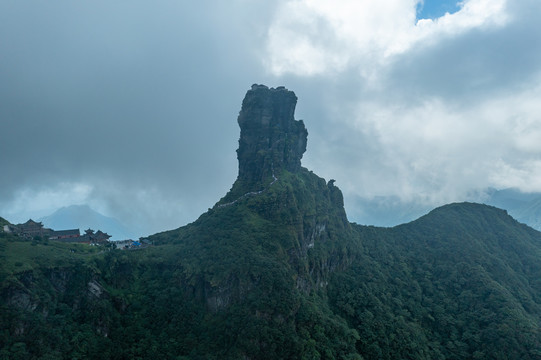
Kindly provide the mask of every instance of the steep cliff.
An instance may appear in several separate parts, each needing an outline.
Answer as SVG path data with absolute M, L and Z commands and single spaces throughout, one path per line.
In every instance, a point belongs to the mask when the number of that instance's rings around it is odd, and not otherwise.
M 294 287 L 287 291 L 298 291 L 307 294 L 318 288 L 325 287 L 330 273 L 347 266 L 356 247 L 351 228 L 345 213 L 342 193 L 331 181 L 327 182 L 301 166 L 301 159 L 307 145 L 307 132 L 303 122 L 293 119 L 297 98 L 293 92 L 281 87 L 275 89 L 260 85 L 253 85 L 244 98 L 239 116 L 240 136 L 238 153 L 239 169 L 238 177 L 229 193 L 215 205 L 213 209 L 185 228 L 159 234 L 151 238 L 156 243 L 174 243 L 186 249 L 186 254 L 196 255 L 183 255 L 183 261 L 195 270 L 189 275 L 198 278 L 192 282 L 198 284 L 194 292 L 198 293 L 213 312 L 243 301 L 249 293 L 257 293 L 259 281 L 269 274 L 261 273 L 254 278 L 246 273 L 246 263 L 256 267 L 259 261 L 274 265 L 279 272 L 294 280 Z
M 230 224 L 222 223 L 213 228 L 225 233 L 230 228 L 239 232 L 239 226 L 247 232 L 260 232 L 264 234 L 283 234 L 274 240 L 281 244 L 280 253 L 287 254 L 287 261 L 293 268 L 298 287 L 307 293 L 315 286 L 324 286 L 329 272 L 345 267 L 350 259 L 354 242 L 350 226 L 345 213 L 342 193 L 334 184 L 334 180 L 327 182 L 301 166 L 301 158 L 306 150 L 308 133 L 302 121 L 293 119 L 297 97 L 284 87 L 270 88 L 263 85 L 253 85 L 244 98 L 238 120 L 240 131 L 239 147 L 237 151 L 239 166 L 238 176 L 229 193 L 207 214 L 200 219 L 219 218 L 235 212 L 248 210 L 253 220 L 248 224 L 235 224 L 233 229 Z M 278 229 L 269 232 L 268 226 L 274 226 Z M 192 225 L 199 226 L 199 221 Z M 267 255 L 278 255 L 271 252 Z
M 294 119 L 294 114 L 297 98 L 294 93 L 283 87 L 269 88 L 263 85 L 253 85 L 244 98 L 238 120 L 241 131 L 238 150 L 239 170 L 238 180 L 248 186 L 252 186 L 270 180 L 275 172 L 280 172 L 284 170 L 295 172 L 299 171 L 301 167 L 301 157 L 306 150 L 307 138 L 308 134 L 303 122 Z

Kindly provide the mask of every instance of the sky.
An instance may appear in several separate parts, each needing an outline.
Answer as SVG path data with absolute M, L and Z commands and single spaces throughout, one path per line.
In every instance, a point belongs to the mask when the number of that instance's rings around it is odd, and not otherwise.
M 454 0 L 428 0 L 426 1 L 421 1 L 417 2 L 416 6 L 417 14 L 417 20 L 424 19 L 428 19 L 435 20 L 440 17 L 444 16 L 447 13 L 453 14 L 461 9 L 461 4 Z
M 240 132 L 236 121 L 243 97 L 253 83 L 287 87 L 298 95 L 296 118 L 304 120 L 309 133 L 303 165 L 328 180 L 332 178 L 343 191 L 348 212 L 352 215 L 359 200 L 386 197 L 436 206 L 453 201 L 467 200 L 484 189 L 514 187 L 527 192 L 541 191 L 541 24 L 541 3 L 537 0 L 468 0 L 460 2 L 420 0 L 301 0 L 161 1 L 152 3 L 140 0 L 76 1 L 0 0 L 0 216 L 16 223 L 49 214 L 64 205 L 87 204 L 104 215 L 112 216 L 145 235 L 182 226 L 194 220 L 227 193 L 236 177 L 238 166 L 235 152 Z

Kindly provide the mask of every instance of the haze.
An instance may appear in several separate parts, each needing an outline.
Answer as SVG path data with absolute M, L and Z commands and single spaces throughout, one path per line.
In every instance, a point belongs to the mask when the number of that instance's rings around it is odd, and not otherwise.
M 42 2 L 30 1 L 1 1 L 0 7 L 0 215 L 15 223 L 46 215 L 63 206 L 86 203 L 107 216 L 114 216 L 143 235 L 178 227 L 194 220 L 228 191 L 237 174 L 236 151 L 239 131 L 236 120 L 243 96 L 253 83 L 287 87 L 298 95 L 296 118 L 304 120 L 310 136 L 302 165 L 327 179 L 333 178 L 343 191 L 350 220 L 363 223 L 362 218 L 353 218 L 355 202 L 380 196 L 433 205 L 468 199 L 489 187 L 541 191 L 541 43 L 540 2 L 532 0 L 467 0 L 461 3 L 410 0 L 350 1 L 299 0 L 295 1 L 163 1 L 151 4 L 143 1 Z

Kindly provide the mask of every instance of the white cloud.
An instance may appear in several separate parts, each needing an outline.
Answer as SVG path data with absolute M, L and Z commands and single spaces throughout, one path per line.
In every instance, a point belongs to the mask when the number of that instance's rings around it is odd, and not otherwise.
M 483 26 L 501 26 L 506 24 L 509 19 L 506 9 L 506 0 L 470 0 L 460 3 L 461 8 L 458 12 L 451 14 L 447 13 L 443 16 L 434 20 L 430 19 L 420 19 L 416 24 L 415 31 L 417 32 L 416 37 L 422 37 L 427 35 L 431 32 L 438 33 L 457 34 L 470 29 Z
M 338 124 L 332 129 L 327 141 L 323 139 L 324 145 L 309 150 L 315 152 L 310 159 L 319 158 L 316 167 L 325 166 L 326 174 L 340 174 L 339 184 L 346 194 L 369 198 L 373 196 L 396 196 L 406 201 L 419 200 L 434 204 L 464 200 L 471 191 L 488 187 L 504 188 L 517 187 L 525 191 L 541 191 L 541 112 L 541 84 L 518 92 L 508 92 L 465 106 L 457 106 L 437 98 L 429 98 L 416 105 L 398 102 L 383 97 L 359 102 L 355 109 L 335 114 Z
M 345 0 L 338 2 L 331 2 L 324 0 L 291 0 L 286 2 L 278 9 L 274 22 L 269 29 L 267 49 L 268 53 L 268 65 L 273 73 L 277 75 L 289 73 L 302 76 L 331 75 L 344 70 L 350 65 L 359 69 L 364 78 L 373 78 L 379 67 L 385 65 L 390 57 L 403 53 L 420 43 L 426 44 L 435 41 L 440 37 L 457 35 L 473 28 L 504 25 L 509 19 L 505 11 L 506 0 L 466 0 L 459 11 L 453 14 L 447 14 L 435 20 L 428 19 L 416 20 L 416 6 L 419 0 L 393 0 L 371 1 Z
M 533 4 L 527 0 L 510 3 L 505 0 L 467 0 L 461 3 L 459 11 L 433 19 L 417 20 L 415 11 L 418 0 L 353 1 L 293 0 L 282 4 L 269 31 L 267 47 L 269 68 L 277 76 L 293 75 L 308 81 L 315 78 L 329 86 L 322 91 L 331 92 L 326 117 L 335 121 L 330 131 L 317 139 L 319 146 L 310 148 L 306 163 L 323 176 L 336 178 L 347 196 L 396 196 L 404 200 L 420 200 L 434 204 L 465 199 L 471 191 L 490 186 L 498 188 L 517 187 L 525 191 L 541 191 L 541 83 L 538 42 L 531 36 L 538 28 L 527 9 Z
M 524 192 L 541 192 L 541 186 L 540 182 L 541 176 L 541 159 L 532 158 L 517 162 L 511 163 L 501 159 L 494 164 L 494 170 L 491 175 L 492 175 L 491 180 L 495 183 L 500 185 L 500 188 L 517 188 Z

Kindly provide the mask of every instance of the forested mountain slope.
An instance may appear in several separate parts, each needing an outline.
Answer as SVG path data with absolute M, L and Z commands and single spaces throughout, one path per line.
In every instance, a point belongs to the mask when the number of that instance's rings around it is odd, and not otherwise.
M 240 174 L 228 194 L 192 224 L 149 237 L 155 246 L 137 251 L 92 252 L 87 249 L 58 246 L 52 242 L 26 242 L 0 232 L 0 255 L 9 260 L 0 266 L 0 358 L 195 359 L 541 359 L 541 233 L 516 222 L 502 210 L 478 204 L 463 203 L 444 206 L 411 223 L 392 228 L 365 227 L 347 222 L 341 193 L 332 180 L 327 182 L 300 165 L 307 142 L 307 132 L 302 121 L 293 120 L 297 97 L 286 89 L 254 85 L 245 97 L 238 120 L 241 130 L 238 152 Z
M 401 358 L 420 359 L 424 358 L 449 359 L 536 359 L 540 357 L 541 285 L 541 233 L 517 222 L 504 211 L 493 207 L 469 203 L 460 203 L 444 206 L 413 222 L 390 229 L 381 229 L 357 226 L 363 246 L 363 260 L 355 262 L 347 271 L 335 275 L 329 287 L 329 294 L 334 310 L 346 319 L 359 332 L 360 340 L 356 346 L 366 358 L 390 359 Z

